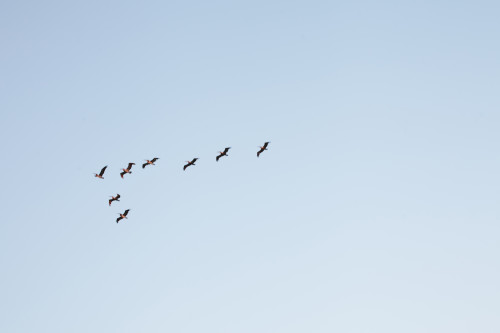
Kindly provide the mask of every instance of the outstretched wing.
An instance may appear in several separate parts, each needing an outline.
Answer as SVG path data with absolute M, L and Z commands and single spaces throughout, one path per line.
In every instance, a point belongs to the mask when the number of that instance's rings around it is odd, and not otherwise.
M 120 194 L 117 194 L 116 198 L 114 199 L 118 200 L 120 198 Z
M 185 172 L 186 168 L 191 164 L 189 162 L 188 164 L 184 165 L 183 169 Z
M 126 211 L 122 214 L 125 216 L 127 216 L 127 215 L 129 211 L 129 209 L 125 210 Z
M 120 175 L 122 179 L 123 177 L 125 173 L 126 172 L 121 172 Z
M 269 143 L 270 142 L 265 142 L 264 146 L 262 147 L 265 149 L 266 149 Z
M 223 154 L 226 154 L 229 150 L 231 147 L 226 147 L 223 152 Z
M 216 161 L 218 162 L 219 158 L 223 155 L 221 154 L 216 157 Z
M 122 221 L 122 217 L 121 216 L 116 219 L 116 223 L 118 223 L 121 219 Z
M 194 164 L 197 160 L 199 158 L 194 158 L 191 162 L 191 164 Z
M 136 164 L 134 163 L 129 163 L 127 169 L 130 170 L 131 170 L 132 166 Z
M 114 199 L 109 199 L 109 206 L 111 206 L 111 204 L 113 200 Z
M 108 166 L 106 166 L 102 168 L 100 172 L 99 176 L 103 176 L 104 173 L 107 167 Z
M 263 151 L 263 149 L 259 150 L 257 153 L 257 157 L 259 157 L 259 156 Z
M 155 157 L 155 158 L 152 159 L 151 162 L 154 163 L 160 158 Z
M 143 164 L 142 165 L 143 170 L 148 163 L 145 163 Z

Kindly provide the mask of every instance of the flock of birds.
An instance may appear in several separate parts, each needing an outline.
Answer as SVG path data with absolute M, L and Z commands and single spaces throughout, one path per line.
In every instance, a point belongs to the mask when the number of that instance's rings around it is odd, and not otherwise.
M 127 167 L 122 169 L 122 171 L 120 174 L 121 178 L 124 179 L 124 175 L 133 173 L 131 170 L 135 163 L 129 163 Z M 116 219 L 116 223 L 123 219 L 128 219 L 127 215 L 131 209 L 126 209 L 123 213 L 119 213 L 119 217 Z M 223 151 L 219 151 L 219 155 L 216 156 L 217 163 L 221 157 L 226 156 L 228 152 L 231 147 L 226 147 Z M 155 165 L 155 162 L 160 158 L 156 157 L 146 161 L 142 166 L 143 170 L 147 165 Z M 189 166 L 195 165 L 198 158 L 194 158 L 190 161 L 186 161 L 187 165 L 186 163 L 183 167 L 184 172 Z M 104 179 L 104 174 L 108 166 L 104 166 L 101 170 L 99 174 L 94 174 L 95 177 L 102 179 Z M 262 145 L 257 153 L 258 158 L 263 151 L 267 150 L 269 142 L 265 142 L 263 146 Z M 108 200 L 110 207 L 113 201 L 120 201 L 120 193 L 115 196 L 111 196 L 111 199 Z

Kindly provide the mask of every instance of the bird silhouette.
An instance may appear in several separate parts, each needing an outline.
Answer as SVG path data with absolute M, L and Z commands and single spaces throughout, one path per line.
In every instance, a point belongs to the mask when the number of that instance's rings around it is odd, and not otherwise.
M 142 168 L 144 169 L 147 165 L 156 165 L 154 164 L 159 158 L 156 157 L 151 160 L 146 160 L 146 163 L 142 164 Z
M 114 201 L 121 201 L 119 200 L 120 198 L 120 194 L 115 195 L 117 196 L 111 196 L 111 199 L 109 199 L 109 206 L 111 206 L 111 203 Z
M 107 167 L 108 166 L 106 166 L 102 168 L 99 174 L 95 174 L 94 173 L 95 177 L 102 179 L 104 179 L 104 177 L 103 176 Z
M 223 152 L 219 152 L 221 151 L 218 152 L 220 153 L 216 158 L 217 163 L 219 159 L 224 156 L 228 156 L 227 153 L 231 147 L 226 147 Z
M 265 142 L 264 146 L 260 147 L 260 149 L 257 153 L 257 157 L 259 157 L 262 152 L 266 150 L 267 150 L 267 145 L 268 147 L 269 142 Z
M 122 179 L 123 179 L 125 174 L 129 174 L 133 173 L 131 171 L 132 166 L 136 164 L 134 163 L 129 163 L 126 169 L 121 169 L 123 170 L 120 174 Z
M 128 213 L 130 209 L 127 209 L 123 214 L 119 214 L 120 216 L 116 219 L 116 223 L 117 223 L 121 220 L 124 219 L 128 219 L 127 216 Z
M 199 158 L 195 158 L 191 161 L 186 161 L 187 163 L 188 164 L 184 165 L 183 170 L 185 171 L 187 167 L 192 166 L 190 165 L 195 165 L 195 163 L 198 159 Z

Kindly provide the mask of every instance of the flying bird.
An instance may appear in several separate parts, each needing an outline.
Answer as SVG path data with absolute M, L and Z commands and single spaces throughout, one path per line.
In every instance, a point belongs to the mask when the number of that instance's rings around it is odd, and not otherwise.
M 133 165 L 135 165 L 135 163 L 129 163 L 127 168 L 125 169 L 121 169 L 124 170 L 120 173 L 122 180 L 123 178 L 123 176 L 128 173 L 129 174 L 133 173 L 130 171 Z
M 94 173 L 95 177 L 102 179 L 104 179 L 103 174 L 104 176 L 105 169 L 106 171 L 107 166 L 106 166 L 102 168 L 99 174 L 95 174 Z
M 114 201 L 120 201 L 119 198 L 120 198 L 120 194 L 115 195 L 117 196 L 111 196 L 111 199 L 109 199 L 109 206 L 111 206 L 111 203 Z
M 185 171 L 187 167 L 191 166 L 192 165 L 196 165 L 194 164 L 198 159 L 199 158 L 195 158 L 191 161 L 186 161 L 187 163 L 188 164 L 184 165 L 183 170 Z
M 117 223 L 121 220 L 124 219 L 128 219 L 127 216 L 128 213 L 130 209 L 127 209 L 123 214 L 119 214 L 120 216 L 116 219 L 116 223 Z
M 257 157 L 259 157 L 259 156 L 263 151 L 267 150 L 267 145 L 268 147 L 269 142 L 265 142 L 264 146 L 260 147 L 260 149 L 257 153 Z
M 231 147 L 226 147 L 223 152 L 219 152 L 221 151 L 218 152 L 220 153 L 216 158 L 217 163 L 219 159 L 224 156 L 228 156 L 227 153 Z
M 147 165 L 156 165 L 154 164 L 159 158 L 156 157 L 151 160 L 146 160 L 146 164 L 145 162 L 142 166 L 143 170 Z

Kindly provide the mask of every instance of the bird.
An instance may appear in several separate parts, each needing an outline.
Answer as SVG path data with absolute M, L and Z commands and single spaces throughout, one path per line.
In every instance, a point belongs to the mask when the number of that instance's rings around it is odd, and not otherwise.
M 231 147 L 226 147 L 223 152 L 219 152 L 221 151 L 218 152 L 220 153 L 216 158 L 217 163 L 219 159 L 224 156 L 228 156 L 227 153 Z
M 128 173 L 131 174 L 131 171 L 130 171 L 133 165 L 135 165 L 135 163 L 129 163 L 126 169 L 121 169 L 124 170 L 120 173 L 122 180 L 123 178 L 123 176 Z
M 196 165 L 194 164 L 198 159 L 199 158 L 195 158 L 191 161 L 186 161 L 187 163 L 188 164 L 184 165 L 183 170 L 185 171 L 187 167 L 191 166 L 192 165 Z
M 106 166 L 102 168 L 99 174 L 95 174 L 94 173 L 95 177 L 102 179 L 104 179 L 103 175 L 107 167 L 108 166 Z
M 264 146 L 260 147 L 260 149 L 257 153 L 257 157 L 259 157 L 259 156 L 263 151 L 267 150 L 267 145 L 268 147 L 269 142 L 265 142 Z
M 120 198 L 120 194 L 115 195 L 117 196 L 111 196 L 111 199 L 109 199 L 109 206 L 111 206 L 111 203 L 114 201 L 120 201 L 119 198 Z
M 156 165 L 154 164 L 159 158 L 156 157 L 151 160 L 146 160 L 146 163 L 142 164 L 142 168 L 144 169 L 147 165 Z
M 127 216 L 128 213 L 130 209 L 127 209 L 123 214 L 119 214 L 120 216 L 116 219 L 116 223 L 117 223 L 121 220 L 124 219 L 128 219 Z

